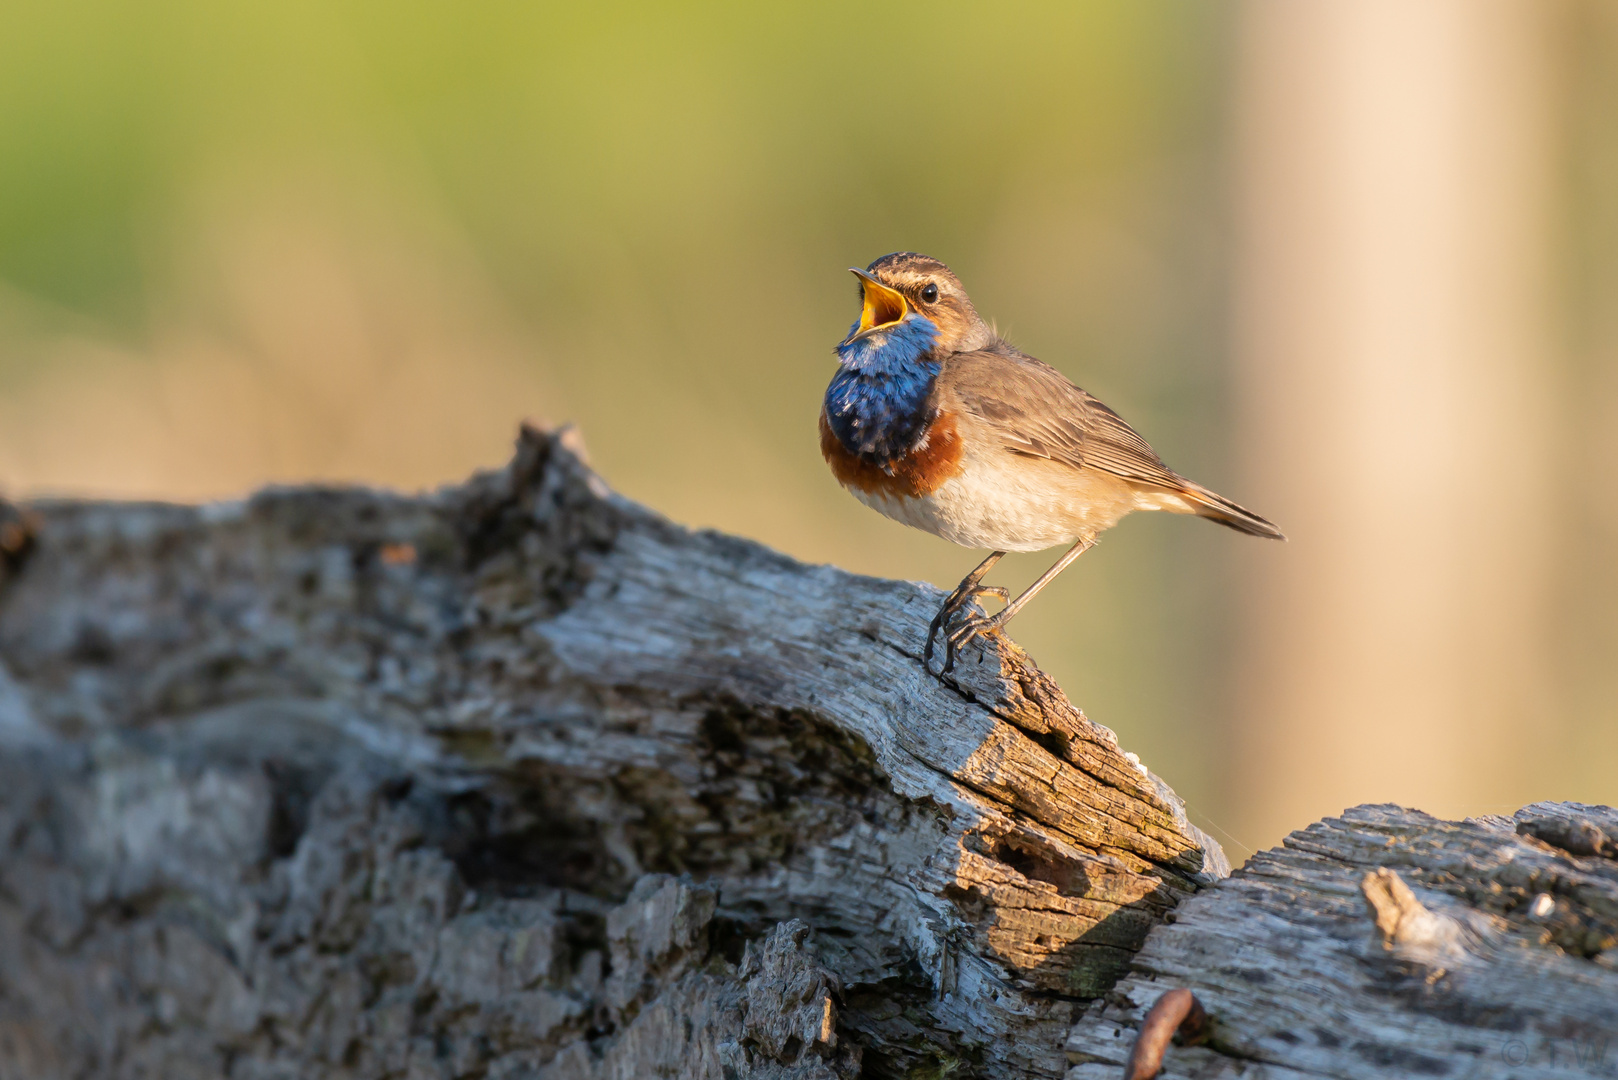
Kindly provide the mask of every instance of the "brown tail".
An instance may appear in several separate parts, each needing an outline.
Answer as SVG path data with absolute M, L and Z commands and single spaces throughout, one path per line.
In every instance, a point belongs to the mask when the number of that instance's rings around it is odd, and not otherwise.
M 1231 501 L 1190 481 L 1186 481 L 1180 493 L 1192 504 L 1197 515 L 1217 522 L 1240 532 L 1260 537 L 1281 540 L 1287 539 L 1279 528 L 1269 521 Z

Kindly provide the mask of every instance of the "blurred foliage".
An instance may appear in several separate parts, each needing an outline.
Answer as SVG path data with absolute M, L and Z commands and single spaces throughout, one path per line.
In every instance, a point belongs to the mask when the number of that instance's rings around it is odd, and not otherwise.
M 1223 388 L 1225 7 L 1164 2 L 824 5 L 206 3 L 102 1 L 9 6 L 0 38 L 0 287 L 0 405 L 14 403 L 0 440 L 0 482 L 38 489 L 195 497 L 313 476 L 427 485 L 497 462 L 523 412 L 580 421 L 596 465 L 618 488 L 682 521 L 751 535 L 807 559 L 952 584 L 977 557 L 878 518 L 839 491 L 819 460 L 813 425 L 835 345 L 855 313 L 855 286 L 843 269 L 899 248 L 927 251 L 954 265 L 986 316 L 1134 420 L 1173 465 L 1232 496 Z M 1084 705 L 1193 801 L 1218 815 L 1228 552 L 1242 539 L 1202 523 L 1132 518 L 1017 620 L 1017 635 Z M 445 382 L 481 362 L 469 328 L 493 328 L 524 370 L 460 409 L 470 436 L 440 451 L 428 440 Z M 83 374 L 65 400 L 111 402 L 80 443 L 107 431 L 107 447 L 72 468 L 56 466 L 41 384 L 70 368 Z M 382 281 L 414 260 L 432 267 L 392 305 L 353 307 L 377 344 L 349 349 L 339 331 L 296 322 L 355 281 Z M 305 234 L 333 234 L 341 274 L 295 258 L 278 270 L 269 254 Z M 169 395 L 149 434 L 123 381 L 145 365 Z M 120 471 L 169 431 L 191 431 L 183 452 L 129 476 Z M 427 340 L 441 373 L 393 367 L 415 339 Z M 1045 555 L 1009 560 L 999 577 L 1016 588 L 1045 566 Z M 62 341 L 97 341 L 98 359 L 63 361 Z M 242 450 L 250 424 L 270 451 Z

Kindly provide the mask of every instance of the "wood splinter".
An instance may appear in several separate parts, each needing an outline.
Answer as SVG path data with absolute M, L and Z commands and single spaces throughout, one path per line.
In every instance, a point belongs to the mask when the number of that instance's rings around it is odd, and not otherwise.
M 1178 1035 L 1182 1044 L 1193 1044 L 1202 1040 L 1207 1034 L 1207 1015 L 1201 1003 L 1190 990 L 1182 987 L 1170 990 L 1157 999 L 1145 1017 L 1124 1069 L 1124 1080 L 1152 1080 L 1161 1070 L 1163 1057 L 1171 1040 Z
M 1396 872 L 1384 867 L 1366 873 L 1360 885 L 1384 951 L 1404 953 L 1409 958 L 1431 962 L 1452 961 L 1466 956 L 1466 928 L 1453 917 L 1427 908 Z

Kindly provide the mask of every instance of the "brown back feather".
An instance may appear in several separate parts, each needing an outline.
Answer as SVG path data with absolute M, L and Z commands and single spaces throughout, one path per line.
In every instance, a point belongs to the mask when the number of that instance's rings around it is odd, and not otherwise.
M 1058 461 L 1076 468 L 1093 467 L 1142 484 L 1179 490 L 1185 486 L 1184 479 L 1166 467 L 1150 445 L 1115 412 L 1045 363 L 1002 345 L 992 349 L 949 356 L 940 377 L 967 410 L 989 423 L 1010 452 Z
M 1199 515 L 1254 536 L 1286 539 L 1273 523 L 1168 469 L 1145 439 L 1112 410 L 1045 363 L 1016 351 L 1003 341 L 978 352 L 955 354 L 947 359 L 940 377 L 940 389 L 954 397 L 963 409 L 987 422 L 1009 452 L 1057 461 L 1075 468 L 1095 468 L 1141 485 L 1174 491 L 1184 497 Z

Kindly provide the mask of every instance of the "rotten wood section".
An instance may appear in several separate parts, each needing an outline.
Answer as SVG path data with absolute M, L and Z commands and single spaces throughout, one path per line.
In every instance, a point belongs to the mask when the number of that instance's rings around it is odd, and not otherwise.
M 1608 807 L 1541 802 L 1514 815 L 1450 822 L 1391 806 L 1362 806 L 1291 835 L 1280 848 L 1257 855 L 1228 879 L 1183 903 L 1135 957 L 1130 975 L 1088 1009 L 1069 1034 L 1070 1080 L 1117 1080 L 1148 1009 L 1170 989 L 1192 991 L 1208 1013 L 1202 1045 L 1169 1047 L 1161 1077 L 1381 1080 L 1392 1077 L 1545 1078 L 1618 1077 L 1618 814 Z
M 0 1076 L 646 1077 L 1062 1076 L 1064 1038 L 1077 1010 L 1107 991 L 1168 912 L 1228 871 L 1219 848 L 1188 823 L 1180 802 L 1007 641 L 967 650 L 953 679 L 940 683 L 918 660 L 938 590 L 800 564 L 741 539 L 681 529 L 608 491 L 560 436 L 526 430 L 509 467 L 421 499 L 360 490 L 270 490 L 240 504 L 193 507 L 59 503 L 36 506 L 0 566 Z

